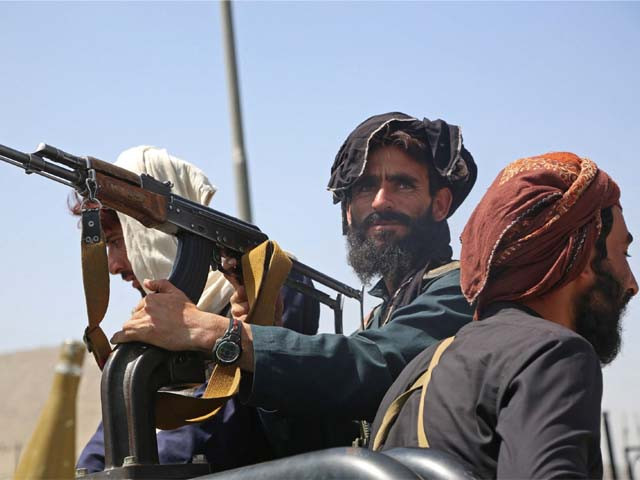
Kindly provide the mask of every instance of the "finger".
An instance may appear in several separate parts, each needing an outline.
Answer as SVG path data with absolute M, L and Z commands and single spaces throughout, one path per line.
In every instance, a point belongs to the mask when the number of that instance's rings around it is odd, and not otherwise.
M 231 295 L 230 299 L 230 303 L 234 304 L 235 303 L 243 303 L 247 301 L 246 296 L 237 290 Z
M 146 302 L 148 295 L 147 296 L 141 299 L 131 312 L 132 316 L 134 315 L 141 310 L 142 310 L 145 308 Z
M 246 290 L 244 286 L 239 286 L 236 290 L 236 299 L 238 303 L 243 303 L 248 301 Z
M 153 280 L 149 279 L 145 279 L 143 283 L 145 287 L 154 292 L 159 293 L 173 293 L 180 290 L 172 284 L 169 280 L 165 279 Z
M 228 271 L 224 271 L 222 272 L 226 280 L 231 284 L 233 288 L 237 290 L 237 289 L 242 288 L 242 284 L 239 278 L 235 274 L 231 273 Z
M 248 315 L 249 311 L 249 306 L 247 302 L 243 303 L 232 304 L 231 309 L 232 316 L 235 318 L 239 318 L 239 317 Z
M 237 259 L 233 257 L 229 256 L 225 256 L 221 258 L 221 265 L 224 270 L 229 271 L 234 271 L 237 267 Z
M 148 279 L 144 279 L 143 282 L 143 286 L 148 290 L 152 292 L 156 292 L 159 288 L 158 283 L 156 280 Z
M 110 340 L 110 343 L 115 344 L 125 343 L 137 340 L 133 332 L 121 330 L 115 333 Z

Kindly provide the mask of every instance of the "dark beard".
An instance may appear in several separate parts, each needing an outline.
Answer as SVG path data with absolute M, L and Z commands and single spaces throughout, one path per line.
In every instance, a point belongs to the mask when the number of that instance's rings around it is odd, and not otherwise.
M 423 215 L 414 219 L 401 213 L 391 211 L 371 214 L 360 223 L 353 222 L 347 233 L 348 261 L 360 279 L 365 285 L 370 283 L 371 279 L 380 275 L 393 285 L 397 285 L 410 273 L 426 262 L 433 247 L 429 239 L 436 223 L 432 218 L 432 212 L 430 207 Z M 381 245 L 377 245 L 371 237 L 367 237 L 367 230 L 373 223 L 384 220 L 398 222 L 408 227 L 408 233 L 403 238 L 397 238 L 394 232 L 388 231 L 377 235 L 375 239 L 383 241 Z
M 602 261 L 596 261 L 591 265 L 596 273 L 596 279 L 594 285 L 578 297 L 574 306 L 576 315 L 576 332 L 585 338 L 593 346 L 602 366 L 612 362 L 619 352 L 621 347 L 621 336 L 622 330 L 620 321 L 625 312 L 626 306 L 632 296 L 630 292 L 625 292 L 623 286 L 607 269 L 602 266 Z

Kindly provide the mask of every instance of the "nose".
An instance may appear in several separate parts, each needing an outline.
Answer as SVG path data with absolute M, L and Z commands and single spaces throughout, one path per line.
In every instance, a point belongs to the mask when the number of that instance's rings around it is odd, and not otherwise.
M 393 205 L 392 197 L 389 190 L 382 185 L 376 192 L 371 205 L 373 209 L 377 211 L 386 210 L 392 209 Z
M 634 275 L 630 270 L 630 279 L 628 283 L 627 291 L 633 296 L 637 295 L 639 289 L 638 284 Z
M 123 256 L 119 249 L 115 248 L 108 248 L 107 254 L 108 256 L 108 267 L 109 273 L 114 275 L 126 270 L 126 264 L 124 260 Z

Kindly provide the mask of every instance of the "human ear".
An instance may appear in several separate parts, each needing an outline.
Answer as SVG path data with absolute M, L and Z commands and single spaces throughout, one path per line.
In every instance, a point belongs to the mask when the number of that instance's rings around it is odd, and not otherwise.
M 352 203 L 348 202 L 345 207 L 345 212 L 347 223 L 349 226 L 352 224 L 351 211 L 351 204 Z
M 438 190 L 434 196 L 432 200 L 432 216 L 434 221 L 439 222 L 446 219 L 451 207 L 452 201 L 452 193 L 450 189 L 445 187 Z
M 588 260 L 585 266 L 582 270 L 577 276 L 575 280 L 578 284 L 586 286 L 592 285 L 597 275 L 592 266 L 596 256 L 595 246 L 593 246 Z

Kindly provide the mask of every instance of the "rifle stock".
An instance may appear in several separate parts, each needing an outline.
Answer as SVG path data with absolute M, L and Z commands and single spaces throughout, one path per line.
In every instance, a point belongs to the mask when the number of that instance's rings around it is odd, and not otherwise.
M 97 185 L 96 198 L 105 206 L 118 211 L 134 218 L 148 228 L 159 227 L 167 222 L 168 200 L 164 195 L 151 192 L 122 179 L 118 172 L 112 172 L 108 174 L 96 171 L 96 181 Z M 126 169 L 117 168 L 130 174 Z

